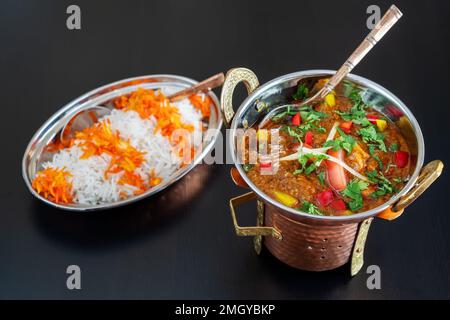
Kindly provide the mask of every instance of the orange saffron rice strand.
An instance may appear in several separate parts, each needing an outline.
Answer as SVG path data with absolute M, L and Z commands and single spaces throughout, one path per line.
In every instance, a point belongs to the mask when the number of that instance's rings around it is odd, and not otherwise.
M 210 115 L 210 106 L 212 102 L 211 98 L 207 95 L 203 94 L 197 94 L 190 96 L 189 99 L 192 105 L 196 108 L 201 111 L 203 117 L 208 118 Z
M 72 185 L 70 181 L 72 175 L 63 169 L 53 168 L 46 168 L 46 169 L 39 171 L 36 177 L 32 182 L 32 186 L 36 191 L 39 194 L 45 197 L 45 198 L 58 204 L 68 204 L 73 202 Z
M 174 131 L 178 129 L 184 129 L 191 132 L 195 129 L 192 125 L 186 124 L 181 121 L 181 115 L 177 107 L 171 105 L 169 101 L 159 89 L 155 95 L 155 90 L 139 88 L 136 91 L 127 96 L 121 96 L 114 101 L 116 109 L 122 109 L 126 111 L 131 110 L 135 111 L 144 119 L 148 119 L 151 115 L 156 119 L 157 123 L 156 132 L 160 131 L 163 136 L 171 137 Z

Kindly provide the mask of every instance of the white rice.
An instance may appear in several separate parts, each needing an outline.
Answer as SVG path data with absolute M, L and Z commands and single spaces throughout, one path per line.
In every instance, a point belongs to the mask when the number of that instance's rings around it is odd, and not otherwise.
M 75 203 L 91 205 L 118 201 L 121 194 L 127 197 L 132 196 L 136 188 L 130 185 L 122 185 L 117 183 L 123 173 L 109 174 L 105 180 L 105 173 L 111 158 L 106 152 L 99 156 L 92 156 L 86 159 L 79 159 L 84 152 L 75 144 L 74 146 L 58 151 L 52 160 L 43 164 L 44 168 L 52 167 L 57 168 L 63 168 L 73 175 L 72 180 Z M 136 111 L 126 111 L 114 109 L 109 115 L 102 117 L 100 121 L 109 119 L 112 131 L 118 130 L 123 140 L 128 140 L 133 147 L 140 151 L 145 152 L 143 164 L 135 170 L 145 181 L 149 180 L 151 171 L 164 180 L 171 176 L 182 164 L 182 160 L 175 154 L 168 137 L 164 137 L 159 133 L 155 133 L 156 120 L 152 117 L 143 120 Z M 198 138 L 191 139 L 193 146 L 198 147 L 201 142 L 201 124 L 202 114 L 186 98 L 173 104 L 179 109 L 183 122 L 195 126 L 193 135 Z

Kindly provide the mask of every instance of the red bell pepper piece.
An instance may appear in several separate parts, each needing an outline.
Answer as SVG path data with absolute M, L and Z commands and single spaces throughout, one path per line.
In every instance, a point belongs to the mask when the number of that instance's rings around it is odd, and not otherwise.
M 337 199 L 333 201 L 332 201 L 330 205 L 334 210 L 345 210 L 347 209 L 346 204 L 342 199 Z
M 408 164 L 409 158 L 409 153 L 404 151 L 396 151 L 394 154 L 394 162 L 397 166 L 399 168 L 403 168 Z
M 375 125 L 376 125 L 376 121 L 378 118 L 377 116 L 373 115 L 367 115 L 367 120 L 368 118 L 369 122 Z
M 347 185 L 347 179 L 344 168 L 340 165 L 334 162 L 327 160 L 326 163 L 328 180 L 330 184 L 335 190 L 340 191 L 344 190 Z M 340 149 L 336 151 L 332 150 L 328 150 L 328 154 L 343 161 L 344 155 L 344 150 Z
M 309 132 L 306 132 L 305 137 L 305 144 L 308 145 L 312 146 L 313 142 L 313 133 L 311 131 L 307 131 Z
M 316 194 L 315 198 L 319 205 L 323 206 L 327 206 L 328 205 L 333 201 L 334 197 L 334 196 L 333 192 L 329 189 L 324 191 L 323 191 Z
M 349 134 L 351 130 L 353 123 L 352 121 L 345 121 L 340 124 L 340 127 L 344 133 Z
M 291 120 L 293 125 L 298 126 L 301 124 L 301 117 L 300 113 L 295 114 L 292 118 L 292 120 Z

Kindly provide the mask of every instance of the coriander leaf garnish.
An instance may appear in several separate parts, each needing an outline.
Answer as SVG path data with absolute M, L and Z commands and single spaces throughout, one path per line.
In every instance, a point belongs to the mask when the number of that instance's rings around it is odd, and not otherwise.
M 349 112 L 335 111 L 334 112 L 339 115 L 340 115 L 343 120 L 347 121 L 351 121 L 356 124 L 363 125 L 361 126 L 366 126 L 371 125 L 369 121 L 366 117 L 366 112 L 362 110 L 353 110 L 352 111 L 353 107 Z
M 375 147 L 377 147 L 373 144 L 368 144 L 369 152 L 372 157 L 377 161 L 378 165 L 382 171 L 383 168 L 383 164 L 381 160 L 375 153 Z
M 302 100 L 307 97 L 308 93 L 309 93 L 309 89 L 307 88 L 305 84 L 300 84 L 297 88 L 296 92 L 292 96 L 294 100 Z
M 324 145 L 324 147 L 333 147 L 333 150 L 336 151 L 342 148 L 343 149 L 348 153 L 351 153 L 356 144 L 356 139 L 350 135 L 345 134 L 340 128 L 337 128 L 337 132 L 338 131 L 340 136 L 336 139 L 327 141 Z
M 303 122 L 299 127 L 299 128 L 304 134 L 308 131 L 314 130 L 323 133 L 327 131 L 324 127 L 317 124 L 321 119 L 328 117 L 329 116 L 325 113 L 321 112 L 315 110 L 309 106 L 306 106 L 301 109 L 300 114 L 302 118 Z
M 291 126 L 285 125 L 287 126 L 283 126 L 281 130 L 286 131 L 290 136 L 295 138 L 300 142 L 302 142 L 303 132 L 297 132 L 297 130 L 290 127 Z
M 390 194 L 394 193 L 398 191 L 386 177 L 381 172 L 377 172 L 377 170 L 374 170 L 366 173 L 370 181 L 377 184 L 377 190 L 372 193 L 370 197 L 375 198 L 382 196 L 386 194 Z
M 313 131 L 313 130 L 320 133 L 325 133 L 326 131 L 326 130 L 323 126 L 319 126 L 311 122 L 306 122 L 308 123 L 303 123 L 297 128 L 302 132 L 303 136 L 305 133 L 309 131 Z
M 330 140 L 326 141 L 324 145 L 322 146 L 326 148 L 327 147 L 332 147 L 332 148 L 334 151 L 338 151 L 341 147 L 339 141 L 336 139 L 332 140 Z
M 363 104 L 362 103 L 362 98 L 360 92 L 360 90 L 358 88 L 354 87 L 350 92 L 348 96 L 348 98 L 352 100 L 355 105 Z
M 342 192 L 342 194 L 351 199 L 353 199 L 348 203 L 350 210 L 355 211 L 360 210 L 363 206 L 363 198 L 361 192 L 363 190 L 367 189 L 367 188 L 369 184 L 366 182 L 361 180 L 355 179 L 353 179 Z
M 310 214 L 316 215 L 320 215 L 322 216 L 323 214 L 319 209 L 318 207 L 311 203 L 307 201 L 303 201 L 302 206 L 299 210 L 306 212 Z
M 249 172 L 253 167 L 255 165 L 251 164 L 243 164 L 242 166 L 245 172 Z
M 304 173 L 308 175 L 315 171 L 323 160 L 327 158 L 325 155 L 320 155 L 309 153 L 305 154 L 301 154 L 299 155 L 298 160 L 300 164 L 300 168 L 294 171 L 294 175 L 296 175 L 304 172 Z
M 300 113 L 302 117 L 303 121 L 308 122 L 315 122 L 327 117 L 329 116 L 325 113 L 318 111 L 317 111 L 312 108 L 308 106 L 305 106 L 305 107 L 301 109 Z
M 399 147 L 397 143 L 392 143 L 389 148 L 389 151 L 394 152 L 398 151 Z
M 366 174 L 369 180 L 375 183 L 378 183 L 379 179 L 378 178 L 378 174 L 377 170 L 372 170 L 374 171 L 367 171 Z
M 272 117 L 271 120 L 276 122 L 282 119 L 287 116 L 292 116 L 299 112 L 295 109 L 292 110 L 290 105 L 288 106 L 287 106 L 286 110 Z
M 318 125 L 317 122 L 324 118 L 329 116 L 326 113 L 320 112 L 313 109 L 309 106 L 303 106 L 300 110 L 295 112 L 296 113 L 300 112 L 302 122 L 300 125 L 292 127 L 287 125 L 282 128 L 285 131 L 291 136 L 295 138 L 300 142 L 302 137 L 309 131 L 314 131 L 322 133 L 326 133 L 326 129 L 322 126 Z M 289 115 L 288 111 L 284 112 L 282 116 Z M 280 114 L 271 119 L 273 119 L 281 115 Z M 279 117 L 275 120 L 278 121 Z
M 319 172 L 317 176 L 321 185 L 325 185 L 325 173 L 326 172 L 322 171 L 320 172 Z
M 347 112 L 343 112 L 338 110 L 334 111 L 336 114 L 340 115 L 343 120 L 347 121 L 351 121 L 356 124 L 362 125 L 363 127 L 370 125 L 369 121 L 366 117 L 366 110 L 367 106 L 363 102 L 358 89 L 353 89 L 347 97 L 353 102 L 353 106 Z
M 376 131 L 375 126 L 371 125 L 370 126 L 363 128 L 362 128 L 358 130 L 358 134 L 361 136 L 363 141 L 368 144 L 368 143 L 372 143 L 376 145 L 379 149 L 385 152 L 387 152 L 387 150 L 384 141 L 384 135 L 381 133 Z

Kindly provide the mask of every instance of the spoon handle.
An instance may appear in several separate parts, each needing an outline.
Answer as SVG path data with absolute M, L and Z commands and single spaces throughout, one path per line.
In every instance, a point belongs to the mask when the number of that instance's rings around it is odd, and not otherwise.
M 180 100 L 188 96 L 200 91 L 206 91 L 219 86 L 223 84 L 224 80 L 224 73 L 220 73 L 200 82 L 193 86 L 177 92 L 167 97 L 172 102 Z
M 393 4 L 389 9 L 375 26 L 371 32 L 367 35 L 363 41 L 355 50 L 347 60 L 341 67 L 332 77 L 323 88 L 320 93 L 320 97 L 323 98 L 334 89 L 334 87 L 340 83 L 342 79 L 346 77 L 351 71 L 377 43 L 402 16 L 402 12 Z

